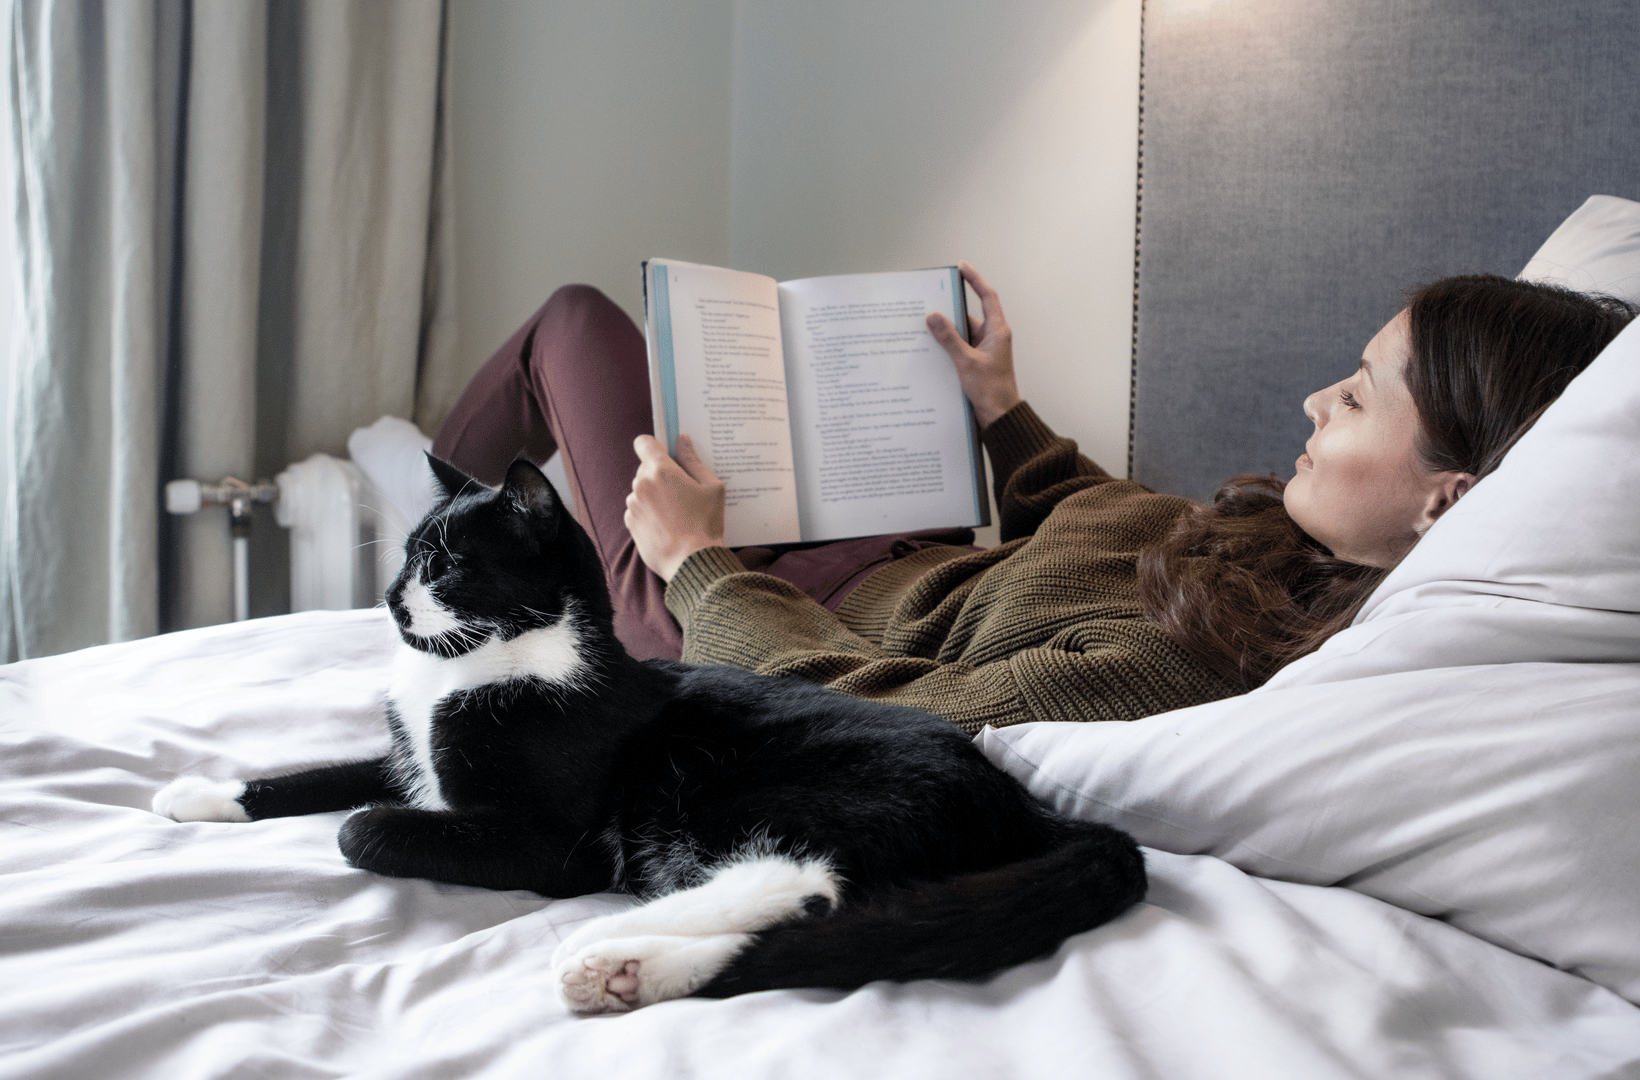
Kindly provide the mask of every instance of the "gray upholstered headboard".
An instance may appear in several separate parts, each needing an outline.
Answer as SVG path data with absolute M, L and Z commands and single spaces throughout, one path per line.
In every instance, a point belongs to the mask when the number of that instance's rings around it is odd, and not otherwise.
M 1287 477 L 1312 427 L 1299 411 L 1302 396 L 1349 374 L 1372 333 L 1397 310 L 1403 288 L 1460 271 L 1516 272 L 1560 221 L 1593 193 L 1640 199 L 1640 19 L 1631 0 L 1146 0 L 1140 228 L 1132 471 L 1135 478 L 1161 490 L 1203 498 L 1238 471 L 1275 471 Z

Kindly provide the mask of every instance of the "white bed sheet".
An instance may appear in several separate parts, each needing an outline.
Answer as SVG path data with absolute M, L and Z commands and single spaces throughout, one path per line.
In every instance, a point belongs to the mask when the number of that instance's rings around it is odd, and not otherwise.
M 153 792 L 179 771 L 238 776 L 379 751 L 385 742 L 380 703 L 392 634 L 381 612 L 317 612 L 152 638 L 0 669 L 0 1078 L 386 1077 L 915 1077 L 1304 1078 L 1640 1078 L 1640 1010 L 1592 983 L 1498 948 L 1447 925 L 1347 890 L 1260 880 L 1214 858 L 1150 852 L 1151 896 L 1130 914 L 990 983 L 875 984 L 856 992 L 773 992 L 719 1002 L 680 1000 L 616 1018 L 572 1019 L 557 1001 L 546 976 L 547 959 L 564 929 L 627 901 L 610 895 L 561 901 L 378 877 L 346 867 L 333 845 L 339 815 L 235 825 L 171 823 L 146 811 Z

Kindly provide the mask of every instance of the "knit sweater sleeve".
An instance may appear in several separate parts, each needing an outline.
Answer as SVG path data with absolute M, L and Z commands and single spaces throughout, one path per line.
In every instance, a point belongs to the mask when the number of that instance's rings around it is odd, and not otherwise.
M 983 662 L 932 655 L 941 649 L 885 648 L 857 633 L 794 586 L 769 575 L 751 572 L 725 547 L 696 551 L 684 562 L 665 592 L 667 607 L 685 628 L 683 660 L 694 663 L 731 665 L 765 674 L 808 678 L 856 696 L 930 708 L 967 731 L 1037 720 L 1130 720 L 1232 693 L 1136 611 L 1069 625 L 1022 648 L 990 653 Z M 985 430 L 997 482 L 1004 540 L 1033 533 L 1054 508 L 1070 496 L 1114 479 L 1077 452 L 1074 441 L 1058 438 L 1023 402 Z M 997 561 L 1011 556 L 1023 539 L 989 552 Z M 961 604 L 960 587 L 948 599 Z
M 1114 478 L 1080 452 L 1074 440 L 1057 436 L 1023 400 L 983 430 L 982 437 L 990 458 L 1002 542 L 1031 535 L 1058 503 L 1071 494 Z
M 930 709 L 972 734 L 985 725 L 1000 727 L 1030 721 L 1131 720 L 1225 696 L 1236 691 L 1194 663 L 1156 627 L 1135 617 L 1101 625 L 1068 627 L 1051 640 L 985 663 L 943 662 L 927 656 L 894 655 L 848 629 L 835 616 L 789 584 L 771 576 L 745 571 L 727 549 L 707 549 L 687 559 L 667 593 L 667 605 L 686 627 L 683 660 L 693 663 L 727 664 L 770 675 L 805 677 L 851 695 Z
M 668 592 L 668 605 L 686 624 L 684 661 L 728 664 L 771 675 L 806 677 L 855 696 L 930 709 L 972 734 L 987 724 L 997 727 L 1032 721 L 1130 720 L 1227 695 L 1231 690 L 1184 658 L 1159 629 L 1132 619 L 1115 636 L 1073 627 L 1052 641 L 988 663 L 941 662 L 927 657 L 893 655 L 848 630 L 837 618 L 789 584 L 764 574 L 728 572 L 732 553 L 719 549 L 692 555 Z

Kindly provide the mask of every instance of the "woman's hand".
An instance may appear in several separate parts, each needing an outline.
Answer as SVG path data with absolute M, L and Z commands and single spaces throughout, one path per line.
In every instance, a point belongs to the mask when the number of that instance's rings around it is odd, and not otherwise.
M 970 264 L 962 260 L 957 266 L 963 277 L 973 288 L 980 301 L 982 318 L 977 321 L 970 316 L 971 335 L 975 342 L 971 346 L 942 313 L 931 313 L 926 321 L 929 330 L 950 356 L 956 368 L 962 389 L 972 405 L 978 422 L 983 429 L 1021 401 L 1013 369 L 1011 334 L 996 293 Z
M 627 497 L 624 521 L 644 564 L 668 583 L 688 556 L 703 548 L 723 545 L 724 534 L 725 487 L 700 458 L 689 435 L 679 435 L 676 462 L 652 435 L 639 435 L 633 444 L 641 462 Z

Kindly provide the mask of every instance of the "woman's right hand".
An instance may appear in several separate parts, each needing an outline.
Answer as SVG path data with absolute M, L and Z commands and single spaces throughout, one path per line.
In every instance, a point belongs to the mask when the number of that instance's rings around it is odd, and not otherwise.
M 996 293 L 970 264 L 962 260 L 958 265 L 961 275 L 973 288 L 980 301 L 982 319 L 969 318 L 973 344 L 969 344 L 945 315 L 937 312 L 929 315 L 926 321 L 928 329 L 950 356 L 955 366 L 962 389 L 972 405 L 978 422 L 983 429 L 1021 401 L 1013 369 L 1011 334 Z
M 669 584 L 684 561 L 695 551 L 724 544 L 725 485 L 702 460 L 687 433 L 677 439 L 678 458 L 674 460 L 651 434 L 637 435 L 633 446 L 640 462 L 626 500 L 624 521 L 642 562 Z

